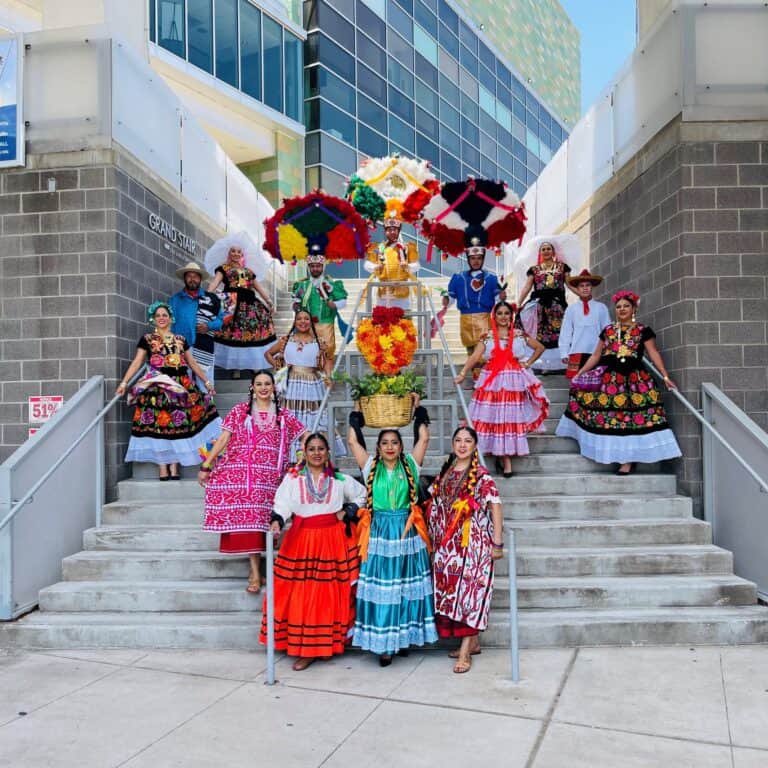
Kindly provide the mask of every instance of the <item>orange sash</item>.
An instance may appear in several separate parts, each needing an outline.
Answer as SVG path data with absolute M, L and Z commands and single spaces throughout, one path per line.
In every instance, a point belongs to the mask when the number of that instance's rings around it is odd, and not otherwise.
M 412 504 L 410 508 L 410 513 L 408 518 L 402 535 L 401 540 L 405 538 L 411 528 L 415 528 L 418 535 L 422 538 L 426 545 L 427 550 L 431 555 L 432 547 L 428 532 L 427 525 L 420 507 L 416 504 Z

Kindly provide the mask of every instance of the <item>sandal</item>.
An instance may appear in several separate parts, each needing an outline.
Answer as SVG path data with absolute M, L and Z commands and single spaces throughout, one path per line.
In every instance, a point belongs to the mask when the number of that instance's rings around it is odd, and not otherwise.
M 312 664 L 317 660 L 312 657 L 299 657 L 292 665 L 292 669 L 295 671 L 302 671 L 308 668 Z
M 463 674 L 469 672 L 471 668 L 472 663 L 470 654 L 470 656 L 459 657 L 455 664 L 454 663 L 453 672 L 457 674 Z
M 245 591 L 251 594 L 259 594 L 261 590 L 261 580 L 258 575 L 255 579 L 249 578 L 248 584 Z
M 460 658 L 460 649 L 456 649 L 448 653 L 449 658 L 456 659 Z M 482 649 L 478 646 L 470 650 L 470 656 L 474 656 L 482 654 Z

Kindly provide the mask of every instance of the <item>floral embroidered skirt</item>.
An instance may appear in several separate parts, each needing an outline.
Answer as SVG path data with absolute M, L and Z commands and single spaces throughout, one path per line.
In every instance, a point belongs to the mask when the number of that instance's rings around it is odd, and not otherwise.
M 171 463 L 177 462 L 185 466 L 190 466 L 201 462 L 198 450 L 209 441 L 217 439 L 221 431 L 221 420 L 218 415 L 213 398 L 199 389 L 185 367 L 174 371 L 163 369 L 159 371 L 150 370 L 138 383 L 132 393 L 133 414 L 131 436 L 125 460 L 134 462 Z
M 401 538 L 409 513 L 407 509 L 395 510 L 375 510 L 372 516 L 367 557 L 360 567 L 353 638 L 353 645 L 377 654 L 389 655 L 413 645 L 420 646 L 438 641 L 435 624 L 433 591 L 429 556 L 423 539 L 412 528 L 406 538 Z
M 549 412 L 549 402 L 538 379 L 529 370 L 504 370 L 497 375 L 488 387 L 482 388 L 490 374 L 485 368 L 481 373 L 469 406 L 469 415 L 478 434 L 478 446 L 483 453 L 499 456 L 527 455 L 529 451 L 527 436 L 530 432 L 541 431 Z
M 600 463 L 625 463 L 634 462 L 649 463 L 681 456 L 680 448 L 667 422 L 661 395 L 650 374 L 642 368 L 623 372 L 609 369 L 604 373 L 600 391 L 590 392 L 572 389 L 567 408 L 558 425 L 556 435 L 576 438 L 582 455 Z
M 233 314 L 225 318 L 225 323 L 221 330 L 214 334 L 215 344 L 215 365 L 220 368 L 229 369 L 243 369 L 258 370 L 271 367 L 266 361 L 264 354 L 269 347 L 276 340 L 272 316 L 268 308 L 255 298 L 249 301 L 242 299 L 238 300 Z

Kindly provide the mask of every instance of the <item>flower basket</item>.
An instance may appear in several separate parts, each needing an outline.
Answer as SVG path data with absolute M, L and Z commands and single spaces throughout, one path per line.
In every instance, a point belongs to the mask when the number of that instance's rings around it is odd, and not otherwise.
M 377 394 L 366 397 L 360 397 L 360 406 L 367 426 L 378 428 L 395 427 L 402 427 L 410 423 L 413 413 L 413 399 L 410 394 L 403 396 L 391 394 Z

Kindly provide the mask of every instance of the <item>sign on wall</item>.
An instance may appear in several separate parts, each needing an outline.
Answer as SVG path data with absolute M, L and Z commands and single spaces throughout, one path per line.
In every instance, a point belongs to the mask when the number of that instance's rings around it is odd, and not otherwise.
M 197 241 L 179 230 L 157 214 L 151 212 L 148 216 L 148 225 L 151 230 L 180 248 L 189 253 L 194 255 L 197 249 Z
M 48 421 L 63 405 L 64 401 L 64 397 L 59 395 L 53 395 L 49 396 L 32 396 L 28 397 L 29 423 L 43 423 Z
M 22 70 L 23 66 L 22 43 L 21 36 L 0 35 L 0 167 L 22 166 L 25 164 L 23 111 L 22 99 L 23 89 Z

